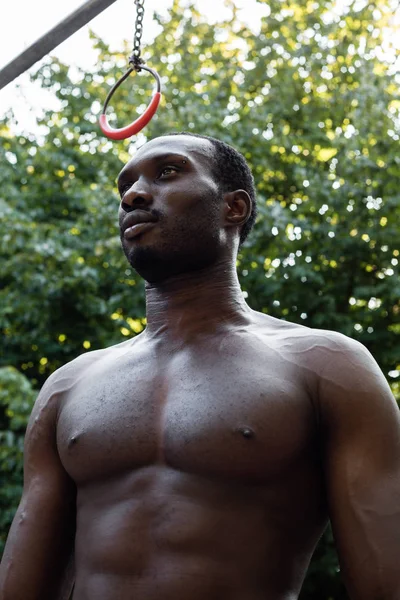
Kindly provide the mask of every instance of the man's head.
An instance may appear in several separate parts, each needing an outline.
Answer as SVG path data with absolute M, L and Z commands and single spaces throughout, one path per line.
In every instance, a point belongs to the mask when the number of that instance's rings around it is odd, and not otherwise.
M 133 159 L 121 171 L 118 182 L 121 199 L 119 215 L 122 245 L 129 262 L 147 281 L 154 282 L 185 272 L 197 270 L 209 266 L 223 256 L 236 256 L 237 250 L 247 237 L 254 224 L 256 216 L 256 196 L 252 174 L 243 156 L 230 146 L 216 139 L 195 134 L 181 133 L 166 135 L 152 140 L 140 148 Z M 127 230 L 136 220 L 151 220 L 154 224 Z

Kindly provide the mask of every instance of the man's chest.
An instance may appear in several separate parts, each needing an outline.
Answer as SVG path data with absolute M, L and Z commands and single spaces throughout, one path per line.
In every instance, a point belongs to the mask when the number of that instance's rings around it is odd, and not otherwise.
M 121 356 L 91 369 L 69 393 L 65 399 L 58 423 L 57 440 L 61 459 L 66 469 L 77 483 L 108 477 L 156 463 L 164 463 L 187 473 L 253 481 L 265 481 L 296 464 L 309 449 L 315 432 L 315 425 L 311 402 L 305 392 L 300 373 L 272 351 L 252 344 L 241 348 L 215 347 L 193 349 L 160 358 L 146 350 Z

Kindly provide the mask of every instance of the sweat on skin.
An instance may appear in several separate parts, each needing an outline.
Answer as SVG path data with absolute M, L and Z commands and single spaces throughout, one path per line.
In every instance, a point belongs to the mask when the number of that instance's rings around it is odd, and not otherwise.
M 33 410 L 26 435 L 23 497 L 10 531 L 0 573 L 0 600 L 51 600 L 68 597 L 74 580 L 73 600 L 173 600 L 177 598 L 233 600 L 295 600 L 299 594 L 312 553 L 330 517 L 345 581 L 351 600 L 400 599 L 400 424 L 398 407 L 382 374 L 366 348 L 339 333 L 312 329 L 276 319 L 251 309 L 244 299 L 235 268 L 240 235 L 251 214 L 251 196 L 245 188 L 222 190 L 212 167 L 216 149 L 210 140 L 183 135 L 157 138 L 144 145 L 122 171 L 119 178 L 121 244 L 128 261 L 145 280 L 147 326 L 141 334 L 116 346 L 86 353 L 55 372 L 43 386 Z M 68 562 L 74 569 L 65 575 Z

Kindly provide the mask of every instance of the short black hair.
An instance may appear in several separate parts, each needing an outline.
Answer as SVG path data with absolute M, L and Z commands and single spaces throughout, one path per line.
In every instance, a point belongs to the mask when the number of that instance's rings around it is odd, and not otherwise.
M 248 236 L 254 225 L 257 215 L 256 190 L 253 176 L 244 156 L 233 147 L 222 141 L 212 137 L 189 132 L 172 132 L 162 135 L 165 136 L 184 135 L 208 140 L 212 145 L 214 149 L 213 163 L 211 168 L 222 193 L 243 189 L 249 194 L 251 201 L 251 211 L 248 219 L 241 229 L 239 248 L 240 248 Z

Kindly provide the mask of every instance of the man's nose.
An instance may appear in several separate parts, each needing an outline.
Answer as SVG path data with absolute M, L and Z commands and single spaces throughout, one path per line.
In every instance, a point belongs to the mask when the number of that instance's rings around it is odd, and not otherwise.
M 131 186 L 125 193 L 122 199 L 121 203 L 121 207 L 126 210 L 131 210 L 140 206 L 147 206 L 151 203 L 153 199 L 151 194 L 146 188 L 143 182 L 138 181 Z

